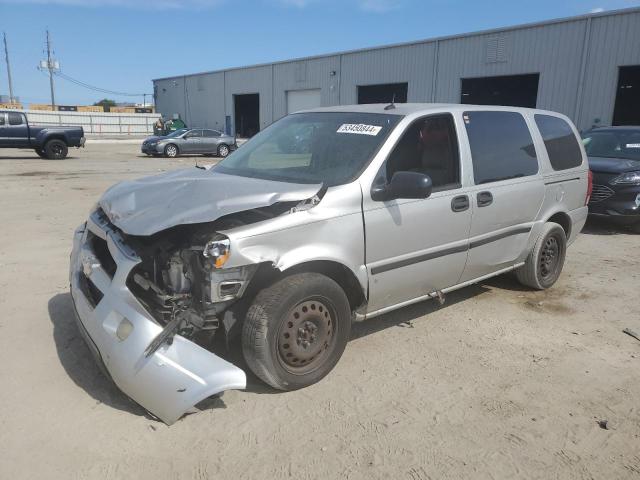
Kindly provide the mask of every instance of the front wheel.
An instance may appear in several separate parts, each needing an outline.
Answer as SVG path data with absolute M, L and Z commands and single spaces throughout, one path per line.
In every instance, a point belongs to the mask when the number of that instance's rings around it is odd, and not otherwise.
M 527 258 L 525 264 L 516 270 L 516 274 L 519 282 L 534 289 L 543 290 L 549 288 L 556 282 L 560 275 L 563 267 L 566 253 L 566 235 L 563 228 L 558 224 L 549 222 L 544 225 L 533 249 Z
M 52 139 L 47 142 L 44 146 L 44 151 L 46 159 L 59 160 L 66 158 L 68 152 L 68 148 L 65 142 L 61 140 L 56 139 Z
M 244 357 L 249 367 L 258 377 L 271 386 L 280 390 L 295 390 L 316 383 L 332 370 L 343 353 L 349 338 L 351 323 L 351 315 L 349 303 L 344 291 L 335 281 L 323 275 L 315 273 L 301 273 L 288 276 L 259 292 L 247 313 L 242 332 L 242 348 Z
M 220 144 L 222 145 L 219 145 L 217 150 L 218 154 L 218 156 L 223 158 L 227 156 L 230 152 L 230 151 L 229 147 L 225 144 Z
M 175 158 L 178 154 L 178 150 L 177 146 L 173 144 L 170 144 L 165 147 L 165 151 L 164 152 L 166 157 Z

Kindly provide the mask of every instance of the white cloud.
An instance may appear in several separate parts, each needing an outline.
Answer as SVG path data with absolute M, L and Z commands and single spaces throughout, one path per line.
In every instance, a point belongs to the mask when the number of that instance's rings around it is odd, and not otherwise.
M 596 7 L 598 8 L 592 8 L 594 9 L 590 10 L 590 13 L 600 13 L 605 11 L 605 9 L 601 7 Z
M 55 5 L 81 7 L 116 7 L 138 9 L 171 9 L 194 8 L 208 8 L 220 5 L 225 0 L 0 0 L 0 3 L 37 4 L 46 5 Z
M 370 12 L 379 13 L 384 13 L 389 11 L 394 10 L 400 7 L 401 0 L 359 0 L 359 6 L 362 10 Z

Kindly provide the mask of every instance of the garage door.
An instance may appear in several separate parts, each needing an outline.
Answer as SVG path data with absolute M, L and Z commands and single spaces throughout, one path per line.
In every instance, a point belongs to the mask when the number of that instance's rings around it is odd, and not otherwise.
M 291 113 L 302 110 L 316 108 L 321 106 L 321 89 L 311 89 L 305 90 L 287 91 L 287 113 Z

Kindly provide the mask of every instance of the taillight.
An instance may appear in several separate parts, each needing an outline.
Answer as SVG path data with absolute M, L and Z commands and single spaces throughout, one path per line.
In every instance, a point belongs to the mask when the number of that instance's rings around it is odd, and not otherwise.
M 588 185 L 587 192 L 585 200 L 585 205 L 587 205 L 590 199 L 592 193 L 593 187 L 593 174 L 591 170 L 589 170 L 588 173 Z

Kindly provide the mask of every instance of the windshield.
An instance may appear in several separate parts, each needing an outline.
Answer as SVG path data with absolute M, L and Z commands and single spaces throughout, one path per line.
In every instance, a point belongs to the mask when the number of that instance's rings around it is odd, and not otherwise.
M 610 131 L 596 131 L 598 130 L 583 134 L 583 143 L 588 156 L 638 160 L 640 160 L 640 131 L 628 130 Z
M 180 136 L 188 131 L 188 129 L 179 129 L 167 135 L 166 136 L 166 137 L 171 138 L 179 137 Z
M 367 165 L 392 130 L 402 117 L 397 115 L 344 112 L 313 112 L 289 115 L 278 121 L 257 135 L 212 169 L 221 173 L 272 180 L 299 183 L 322 183 L 327 187 L 348 183 L 357 177 Z

